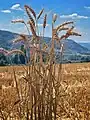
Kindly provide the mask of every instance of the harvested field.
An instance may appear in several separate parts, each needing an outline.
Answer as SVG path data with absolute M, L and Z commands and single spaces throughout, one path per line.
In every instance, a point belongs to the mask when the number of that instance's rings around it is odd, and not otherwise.
M 59 89 L 59 96 L 57 97 L 58 101 L 57 112 L 56 118 L 59 120 L 60 120 L 61 117 L 61 120 L 89 120 L 90 118 L 90 76 L 90 63 L 79 63 L 75 64 L 63 64 L 62 66 L 62 70 L 60 74 L 60 82 L 61 86 Z M 24 76 L 27 76 L 26 71 L 29 68 L 25 66 L 24 67 L 20 66 L 14 66 L 15 71 L 16 75 L 17 81 L 17 84 L 14 82 L 15 77 L 13 73 L 13 68 L 12 66 L 6 67 L 0 67 L 0 116 L 1 116 L 0 120 L 3 120 L 2 116 L 3 114 L 4 119 L 7 120 L 9 119 L 10 120 L 15 118 L 15 120 L 18 119 L 16 120 L 23 119 L 19 118 L 20 114 L 18 110 L 19 105 L 21 104 L 23 108 L 22 112 L 24 117 L 21 117 L 26 120 L 26 113 L 25 115 L 26 109 L 26 100 L 29 100 L 28 95 L 27 95 L 29 90 L 28 87 L 28 85 L 23 79 Z M 59 67 L 58 63 L 55 67 L 55 71 L 54 76 L 56 76 L 56 80 L 57 79 L 58 72 Z M 48 92 L 48 86 L 44 94 L 45 96 L 44 100 L 47 101 L 48 99 Z M 37 84 L 43 84 L 39 82 L 38 81 L 36 86 L 35 84 L 37 83 L 33 83 L 34 90 L 35 88 L 37 86 L 41 86 Z M 43 104 L 44 110 L 46 109 L 45 106 L 45 103 L 47 107 L 48 102 L 44 103 Z M 38 111 L 36 107 L 36 111 L 34 107 L 34 113 L 35 111 L 37 112 L 32 114 L 36 114 L 37 117 Z M 39 93 L 37 91 L 36 94 L 37 98 L 35 99 L 38 99 L 38 94 L 40 94 L 40 90 Z M 29 107 L 33 104 L 28 101 Z M 30 96 L 29 97 L 34 94 L 30 93 L 29 92 Z M 26 99 L 25 100 L 25 95 L 28 98 Z M 40 72 L 44 75 L 43 71 Z M 53 97 L 54 99 L 54 94 L 56 93 L 53 93 Z M 18 84 L 18 88 L 17 90 L 17 85 Z M 38 88 L 36 89 L 38 90 L 40 89 Z M 20 93 L 20 97 L 18 94 Z M 36 118 L 34 116 L 34 118 L 33 120 Z M 19 89 L 19 93 L 18 92 Z

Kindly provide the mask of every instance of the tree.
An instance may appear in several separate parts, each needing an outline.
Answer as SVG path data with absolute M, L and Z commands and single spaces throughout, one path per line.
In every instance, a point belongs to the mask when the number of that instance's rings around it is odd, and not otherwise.
M 3 54 L 0 54 L 0 66 L 3 66 L 8 64 L 10 62 L 6 59 L 8 58 Z

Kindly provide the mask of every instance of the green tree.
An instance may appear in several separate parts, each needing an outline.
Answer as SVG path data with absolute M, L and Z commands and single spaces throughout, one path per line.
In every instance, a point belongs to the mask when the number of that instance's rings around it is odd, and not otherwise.
M 8 58 L 3 54 L 0 54 L 0 66 L 3 66 L 8 64 L 10 62 L 6 59 Z

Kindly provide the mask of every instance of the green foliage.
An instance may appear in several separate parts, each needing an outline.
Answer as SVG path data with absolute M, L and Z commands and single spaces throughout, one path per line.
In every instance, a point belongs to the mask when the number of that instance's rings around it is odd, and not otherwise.
M 23 53 L 24 51 L 25 56 L 26 54 L 26 50 L 24 46 L 25 45 L 21 45 L 20 49 Z
M 6 56 L 5 55 L 0 53 L 0 66 L 4 66 L 8 64 L 9 62 Z

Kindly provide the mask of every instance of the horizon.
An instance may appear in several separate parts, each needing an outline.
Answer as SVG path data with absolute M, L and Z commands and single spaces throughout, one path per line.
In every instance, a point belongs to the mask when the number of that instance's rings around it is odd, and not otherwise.
M 74 21 L 75 23 L 76 32 L 77 30 L 83 36 L 79 37 L 70 37 L 70 39 L 75 40 L 77 42 L 82 42 L 80 41 L 86 42 L 90 42 L 89 36 L 90 34 L 90 1 L 86 0 L 84 3 L 82 0 L 78 1 L 77 0 L 73 1 L 71 0 L 67 0 L 67 2 L 59 0 L 53 1 L 49 0 L 49 1 L 42 0 L 44 1 L 39 0 L 36 5 L 36 1 L 35 0 L 31 1 L 25 0 L 26 1 L 19 0 L 11 1 L 7 0 L 7 3 L 6 0 L 2 0 L 4 1 L 0 1 L 0 30 L 4 30 L 16 33 L 26 33 L 27 35 L 27 32 L 23 25 L 17 24 L 12 24 L 11 21 L 15 19 L 19 19 L 21 18 L 27 20 L 27 17 L 24 10 L 24 5 L 26 4 L 32 7 L 36 12 L 37 15 L 42 8 L 46 9 L 45 10 L 45 13 L 49 13 L 50 12 L 52 14 L 49 14 L 47 25 L 45 33 L 45 37 L 50 37 L 51 35 L 51 18 L 53 13 L 56 13 L 58 16 L 58 18 L 56 26 L 59 24 L 61 24 L 66 21 Z M 41 30 L 42 23 L 42 17 L 39 22 L 39 27 L 41 31 L 42 29 Z

